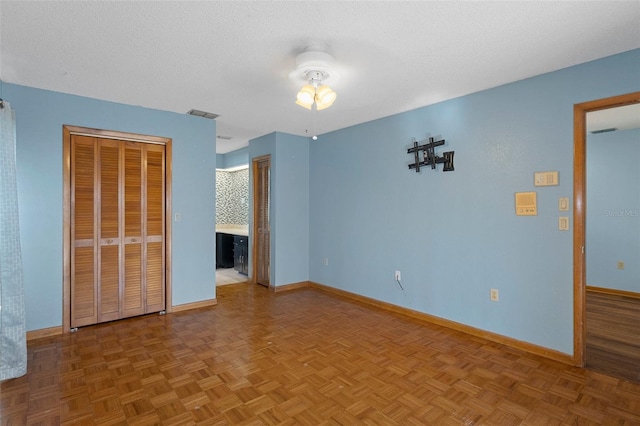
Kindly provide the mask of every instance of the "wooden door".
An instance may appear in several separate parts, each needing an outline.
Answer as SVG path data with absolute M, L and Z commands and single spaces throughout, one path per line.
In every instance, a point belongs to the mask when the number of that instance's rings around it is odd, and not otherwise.
M 124 277 L 122 284 L 122 296 L 121 317 L 129 317 L 145 313 L 144 307 L 143 276 L 143 246 L 142 242 L 143 228 L 143 165 L 142 144 L 130 142 L 124 142 L 124 181 L 123 185 L 124 193 L 124 200 L 123 215 L 124 219 L 123 230 L 124 255 L 123 259 Z
M 256 283 L 266 286 L 270 286 L 270 175 L 270 156 L 257 158 L 253 160 L 253 180 L 254 202 L 254 237 L 253 248 L 254 267 L 253 269 Z
M 73 307 L 71 315 L 71 322 L 73 327 L 77 327 L 96 323 L 98 318 L 97 309 L 98 296 L 96 290 L 97 277 L 96 252 L 97 226 L 96 198 L 97 172 L 98 156 L 96 150 L 96 141 L 94 137 L 78 136 L 74 138 L 71 150 L 71 167 L 73 171 L 73 176 L 71 182 L 71 214 L 73 221 L 71 228 L 71 274 L 74 284 L 71 290 L 71 298 Z
M 120 319 L 120 293 L 122 248 L 120 231 L 121 215 L 121 200 L 120 181 L 122 168 L 120 163 L 121 149 L 121 141 L 113 140 L 100 140 L 93 138 L 93 143 L 98 147 L 98 172 L 95 178 L 99 180 L 96 196 L 99 204 L 98 231 L 98 278 L 92 285 L 99 290 L 96 303 L 97 309 L 97 318 L 95 322 L 101 322 Z M 88 288 L 89 284 L 83 285 L 81 280 L 76 280 L 74 290 Z M 77 135 L 78 139 L 87 137 Z M 75 167 L 79 166 L 78 162 L 74 162 Z
M 165 253 L 166 249 L 165 224 L 165 207 L 166 201 L 165 190 L 166 186 L 165 153 L 164 147 L 159 145 L 145 144 L 146 154 L 145 213 L 144 221 L 145 225 L 145 250 L 144 254 L 145 262 L 144 276 L 146 300 L 146 312 L 157 312 L 165 310 L 166 303 L 165 294 Z
M 166 190 L 165 146 L 78 134 L 70 136 L 70 229 L 71 233 L 70 278 L 70 324 L 71 328 L 165 310 L 165 260 Z

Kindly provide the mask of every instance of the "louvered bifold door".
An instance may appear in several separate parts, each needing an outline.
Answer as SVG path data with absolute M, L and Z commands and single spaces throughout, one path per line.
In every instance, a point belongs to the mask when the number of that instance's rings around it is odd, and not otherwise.
M 71 282 L 70 292 L 71 304 L 71 327 L 79 327 L 97 322 L 97 236 L 97 197 L 95 196 L 97 184 L 97 138 L 73 135 L 71 149 L 71 168 L 73 172 L 71 176 Z
M 256 269 L 255 272 L 256 282 L 266 286 L 270 286 L 270 222 L 269 213 L 270 195 L 269 191 L 270 185 L 270 159 L 266 158 L 254 162 L 255 183 L 254 187 L 255 195 L 256 222 L 257 234 L 255 238 L 256 250 L 255 248 L 256 259 L 254 263 Z
M 99 173 L 98 177 L 99 183 L 99 238 L 100 248 L 98 254 L 98 263 L 99 267 L 98 276 L 98 322 L 110 321 L 120 318 L 120 292 L 122 247 L 121 240 L 121 197 L 120 184 L 122 177 L 120 140 L 99 140 Z
M 159 145 L 73 135 L 71 141 L 71 270 L 71 328 L 165 310 L 165 146 Z
M 145 313 L 157 312 L 165 309 L 165 278 L 164 274 L 165 268 L 165 241 L 164 237 L 165 221 L 165 163 L 165 146 L 148 144 L 145 146 L 146 156 L 146 183 L 145 188 L 146 192 L 145 227 L 145 269 L 146 303 Z
M 143 266 L 143 148 L 143 144 L 128 142 L 123 142 L 124 147 L 124 274 L 122 312 L 122 318 L 144 314 Z

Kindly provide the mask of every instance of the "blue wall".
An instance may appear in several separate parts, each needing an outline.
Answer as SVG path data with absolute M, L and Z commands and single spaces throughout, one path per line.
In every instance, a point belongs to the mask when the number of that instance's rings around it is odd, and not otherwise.
M 309 274 L 310 280 L 570 354 L 573 350 L 573 317 L 572 232 L 558 231 L 558 198 L 573 196 L 573 104 L 640 90 L 640 49 L 326 134 L 310 144 L 310 235 Z M 405 153 L 413 137 L 422 140 L 429 136 L 446 138 L 446 144 L 437 151 L 455 150 L 455 172 L 424 170 L 419 174 L 406 168 L 412 158 Z M 537 191 L 538 215 L 534 217 L 515 216 L 514 192 Z M 533 187 L 534 171 L 559 170 L 560 185 L 551 187 Z M 490 288 L 499 289 L 500 302 L 490 302 Z M 403 292 L 394 280 L 394 270 L 401 270 Z
M 270 280 L 272 287 L 308 281 L 309 273 L 309 138 L 276 132 L 249 141 L 249 162 L 258 156 L 271 155 L 270 219 L 271 235 L 271 273 Z M 250 184 L 250 202 L 249 211 L 253 212 L 253 188 Z M 252 217 L 250 213 L 249 230 L 253 225 Z M 254 181 L 250 166 L 250 182 Z M 254 236 L 250 235 L 250 245 Z
M 217 162 L 217 169 L 226 169 L 240 166 L 247 165 L 249 161 L 249 148 L 245 147 L 223 154 L 216 154 Z
M 17 112 L 17 161 L 21 238 L 23 254 L 27 331 L 62 325 L 62 271 L 63 187 L 62 128 L 63 124 L 160 136 L 172 138 L 173 170 L 172 213 L 181 213 L 182 221 L 173 224 L 173 247 L 172 296 L 174 305 L 215 298 L 215 177 L 216 157 L 215 150 L 216 130 L 214 121 L 190 116 L 119 104 L 4 83 L 3 96 Z
M 587 227 L 586 237 L 587 281 L 588 285 L 636 292 L 640 293 L 640 166 L 640 129 L 590 135 L 587 139 Z M 623 271 L 617 268 L 617 261 L 625 262 Z
M 300 282 L 309 281 L 309 160 L 309 138 L 282 133 L 276 133 L 276 148 L 277 154 L 275 164 L 274 188 L 277 192 L 276 202 L 274 206 L 274 213 L 278 226 L 275 254 L 278 267 L 274 276 L 276 286 Z
M 249 164 L 249 149 L 250 148 L 246 147 L 233 151 L 224 154 L 224 168 L 231 168 Z

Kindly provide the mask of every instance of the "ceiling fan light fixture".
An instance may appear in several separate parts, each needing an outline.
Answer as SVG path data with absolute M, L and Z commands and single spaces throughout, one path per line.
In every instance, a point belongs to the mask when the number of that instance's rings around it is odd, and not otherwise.
M 316 93 L 315 102 L 316 100 L 316 106 L 318 110 L 322 110 L 331 106 L 335 100 L 337 96 L 335 92 L 330 87 L 326 85 L 321 85 L 323 86 L 318 87 Z
M 312 85 L 304 85 L 298 93 L 297 96 L 296 104 L 310 110 L 314 102 L 316 94 L 315 89 Z
M 333 65 L 333 59 L 331 55 L 321 51 L 316 47 L 310 46 L 302 53 L 297 56 L 296 61 L 296 69 L 289 74 L 290 78 L 296 80 L 304 79 L 305 84 L 297 95 L 296 104 L 310 110 L 312 109 L 315 103 L 315 110 L 322 110 L 331 106 L 336 98 L 336 93 L 328 86 L 322 84 L 326 81 L 334 79 L 339 76 Z

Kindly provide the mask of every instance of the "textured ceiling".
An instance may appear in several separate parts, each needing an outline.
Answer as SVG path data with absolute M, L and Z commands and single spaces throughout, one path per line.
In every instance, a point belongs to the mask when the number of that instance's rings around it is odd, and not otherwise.
M 246 146 L 249 139 L 274 131 L 305 135 L 319 134 L 640 47 L 640 1 L 536 2 L 324 1 L 283 2 L 267 1 L 148 2 L 144 1 L 108 2 L 99 1 L 51 2 L 1 0 L 0 5 L 0 78 L 6 82 L 186 114 L 192 108 L 216 113 L 218 134 L 233 139 L 216 141 L 218 154 Z M 339 94 L 334 106 L 316 114 L 293 104 L 299 85 L 288 78 L 297 54 L 311 44 L 324 45 L 340 67 L 340 79 L 331 86 Z

